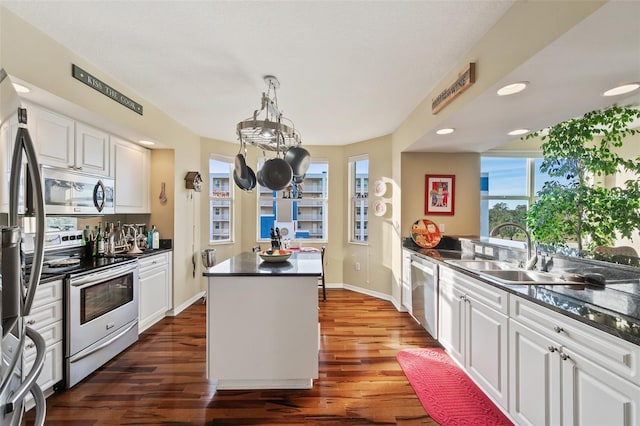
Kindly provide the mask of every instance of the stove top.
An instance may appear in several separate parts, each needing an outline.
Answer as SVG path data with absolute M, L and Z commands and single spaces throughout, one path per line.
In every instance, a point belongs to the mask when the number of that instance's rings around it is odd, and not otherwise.
M 45 279 L 55 277 L 61 277 L 71 274 L 80 274 L 133 260 L 131 258 L 119 256 L 113 257 L 86 257 L 85 248 L 82 244 L 81 234 L 76 231 L 65 231 L 58 233 L 47 233 L 45 240 L 45 250 L 42 270 L 41 273 L 41 279 Z M 29 276 L 33 259 L 32 244 L 28 242 L 33 240 L 32 234 L 25 234 L 25 263 L 25 277 Z

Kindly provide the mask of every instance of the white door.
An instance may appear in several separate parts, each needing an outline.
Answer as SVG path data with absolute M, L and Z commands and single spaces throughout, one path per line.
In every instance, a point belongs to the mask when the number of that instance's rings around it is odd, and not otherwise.
M 509 320 L 509 372 L 510 376 L 509 389 L 510 394 L 509 411 L 512 417 L 521 425 L 540 426 L 552 426 L 559 425 L 561 420 L 561 401 L 560 397 L 561 361 L 558 351 L 559 345 L 540 334 L 522 325 L 516 321 Z
M 506 409 L 508 404 L 508 317 L 486 306 L 467 295 L 465 298 L 466 302 L 465 329 L 466 338 L 465 351 L 465 366 L 469 375 L 479 383 L 485 392 Z
M 572 426 L 598 426 L 605 425 L 628 426 L 636 426 L 640 424 L 640 388 L 584 358 L 578 354 L 564 349 L 562 365 L 563 420 L 563 425 Z
M 75 150 L 75 165 L 77 169 L 85 172 L 108 176 L 110 171 L 109 162 L 110 151 L 109 148 L 109 135 L 105 132 L 82 123 L 77 122 L 76 125 Z
M 442 280 L 439 285 L 440 295 L 440 320 L 439 341 L 445 348 L 450 356 L 462 364 L 464 363 L 463 353 L 464 347 L 463 329 L 464 323 L 464 293 L 459 290 L 455 285 L 448 281 Z

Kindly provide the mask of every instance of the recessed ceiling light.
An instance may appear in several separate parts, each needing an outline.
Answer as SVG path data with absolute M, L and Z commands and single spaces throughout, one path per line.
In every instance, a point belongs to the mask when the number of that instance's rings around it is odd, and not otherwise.
M 155 142 L 144 140 L 140 140 L 139 143 L 143 145 L 151 146 L 155 145 Z
M 529 132 L 529 129 L 524 129 L 516 129 L 509 132 L 508 131 L 508 135 L 516 136 L 517 135 L 521 135 L 525 134 Z
M 629 93 L 640 88 L 640 83 L 630 83 L 622 85 L 613 88 L 604 92 L 602 96 L 615 96 L 624 94 Z
M 439 135 L 444 135 L 453 133 L 455 130 L 452 128 L 443 128 L 438 130 L 435 132 Z
M 510 95 L 524 91 L 528 84 L 528 82 L 517 82 L 515 83 L 509 84 L 502 87 L 502 88 L 498 89 L 497 93 L 499 96 L 503 96 Z
M 13 86 L 17 93 L 29 93 L 30 91 L 30 89 L 22 85 L 15 83 L 13 83 Z

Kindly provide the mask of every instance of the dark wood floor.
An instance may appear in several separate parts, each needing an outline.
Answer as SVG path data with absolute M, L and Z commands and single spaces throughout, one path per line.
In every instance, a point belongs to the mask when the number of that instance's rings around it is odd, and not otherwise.
M 396 354 L 401 349 L 438 345 L 407 313 L 398 313 L 391 303 L 350 291 L 330 289 L 326 302 L 320 302 L 321 342 L 319 376 L 311 390 L 217 391 L 205 376 L 205 305 L 197 302 L 175 318 L 166 318 L 141 335 L 139 342 L 70 390 L 54 395 L 47 400 L 47 425 L 105 425 L 109 424 L 196 425 L 272 425 L 295 424 L 303 425 L 358 424 L 438 425 L 426 413 L 396 361 Z

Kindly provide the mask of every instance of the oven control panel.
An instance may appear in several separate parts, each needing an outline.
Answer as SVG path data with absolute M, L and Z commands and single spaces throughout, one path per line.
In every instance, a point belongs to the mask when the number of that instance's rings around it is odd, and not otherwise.
M 45 232 L 44 245 L 45 251 L 65 248 L 82 247 L 82 230 L 75 230 L 73 231 L 65 231 Z M 35 234 L 31 233 L 25 233 L 23 236 L 23 251 L 26 253 L 33 253 L 34 248 Z

